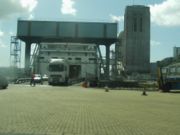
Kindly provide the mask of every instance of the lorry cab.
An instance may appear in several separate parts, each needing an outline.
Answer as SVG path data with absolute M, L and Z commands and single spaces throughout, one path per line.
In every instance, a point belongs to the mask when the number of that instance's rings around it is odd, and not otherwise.
M 67 75 L 68 76 L 67 72 L 68 68 L 68 64 L 66 60 L 62 59 L 52 59 L 50 62 L 48 67 L 49 75 L 48 81 L 49 85 L 55 85 L 59 84 L 68 83 L 68 79 Z

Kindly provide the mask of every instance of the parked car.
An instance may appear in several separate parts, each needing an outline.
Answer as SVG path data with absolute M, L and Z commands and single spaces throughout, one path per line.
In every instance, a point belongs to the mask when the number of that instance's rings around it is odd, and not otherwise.
M 48 77 L 45 73 L 42 77 L 43 81 L 48 81 Z
M 43 79 L 41 75 L 40 74 L 36 74 L 35 73 L 34 78 L 35 83 L 39 83 L 43 84 Z
M 8 86 L 8 82 L 6 78 L 0 75 L 0 89 L 6 89 Z

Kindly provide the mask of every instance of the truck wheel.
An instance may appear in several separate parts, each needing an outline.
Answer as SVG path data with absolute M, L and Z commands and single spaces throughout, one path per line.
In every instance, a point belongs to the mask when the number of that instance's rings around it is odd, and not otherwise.
M 3 86 L 2 89 L 7 89 L 7 86 Z
M 68 85 L 72 85 L 72 81 L 69 80 L 68 83 Z
M 48 85 L 52 85 L 52 83 L 48 82 Z
M 66 76 L 64 84 L 65 86 L 69 86 L 69 80 Z

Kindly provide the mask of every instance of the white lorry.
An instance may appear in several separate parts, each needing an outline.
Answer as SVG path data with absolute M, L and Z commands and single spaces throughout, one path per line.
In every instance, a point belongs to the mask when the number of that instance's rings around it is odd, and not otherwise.
M 82 75 L 81 72 L 82 71 L 81 68 L 81 64 L 75 64 L 71 63 L 71 65 L 67 60 L 63 59 L 51 59 L 49 63 L 49 64 L 48 68 L 49 72 L 48 84 L 51 85 L 66 84 L 66 85 L 70 84 L 74 81 L 85 79 Z

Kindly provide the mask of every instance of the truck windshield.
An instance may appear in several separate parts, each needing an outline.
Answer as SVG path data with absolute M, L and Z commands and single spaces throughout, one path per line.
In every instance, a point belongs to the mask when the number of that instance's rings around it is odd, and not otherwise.
M 51 64 L 53 65 L 49 65 L 49 71 L 54 72 L 58 72 L 56 71 L 60 72 L 58 71 L 64 71 L 64 65 L 62 64 Z

